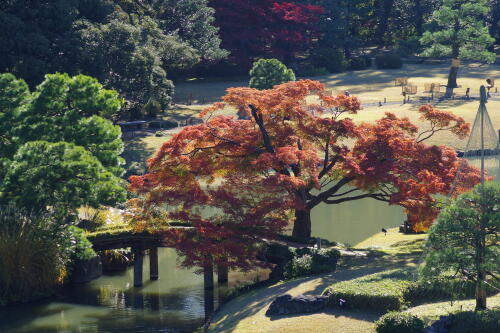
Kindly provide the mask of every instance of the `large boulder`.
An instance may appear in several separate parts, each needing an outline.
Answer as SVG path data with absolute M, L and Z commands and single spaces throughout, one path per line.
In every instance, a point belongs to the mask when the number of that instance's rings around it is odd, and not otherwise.
M 291 314 L 305 313 L 316 312 L 320 311 L 326 306 L 328 298 L 327 296 L 312 296 L 300 295 L 293 297 L 288 294 L 284 294 L 286 295 L 279 296 L 273 301 L 266 312 L 266 316 L 282 315 Z

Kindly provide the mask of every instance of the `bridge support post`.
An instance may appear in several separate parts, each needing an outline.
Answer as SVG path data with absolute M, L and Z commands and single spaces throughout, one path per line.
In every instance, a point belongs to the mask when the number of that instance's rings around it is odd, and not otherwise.
M 159 278 L 158 259 L 158 249 L 159 248 L 155 247 L 150 249 L 149 253 L 150 267 L 150 280 L 158 280 Z
M 218 285 L 225 284 L 229 283 L 228 282 L 228 267 L 223 265 L 219 265 L 218 264 L 217 269 Z
M 133 248 L 132 250 L 134 254 L 134 287 L 138 287 L 142 286 L 143 282 L 142 283 L 143 277 L 143 250 L 139 248 Z
M 204 298 L 205 318 L 207 319 L 211 316 L 214 311 L 214 297 L 215 299 L 214 290 L 213 268 L 213 264 L 210 262 L 204 265 Z

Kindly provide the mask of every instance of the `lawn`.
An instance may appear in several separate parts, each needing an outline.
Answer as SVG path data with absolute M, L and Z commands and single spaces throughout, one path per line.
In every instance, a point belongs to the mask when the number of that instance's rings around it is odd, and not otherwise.
M 418 96 L 430 96 L 423 92 L 424 84 L 436 82 L 445 84 L 448 72 L 448 64 L 431 65 L 427 64 L 405 64 L 402 69 L 380 71 L 372 68 L 367 70 L 326 75 L 310 78 L 321 81 L 325 86 L 327 90 L 331 90 L 335 93 L 341 93 L 347 90 L 353 95 L 357 96 L 365 106 L 363 110 L 356 115 L 349 115 L 356 123 L 367 122 L 373 122 L 383 117 L 385 112 L 391 112 L 401 117 L 407 117 L 422 129 L 426 129 L 426 124 L 421 122 L 417 111 L 419 104 L 402 104 L 401 87 L 394 86 L 394 79 L 400 77 L 409 77 L 409 82 L 418 86 Z M 176 85 L 176 100 L 178 104 L 164 116 L 164 119 L 173 120 L 183 123 L 187 119 L 198 114 L 203 108 L 220 99 L 228 87 L 246 86 L 248 82 L 245 78 L 239 78 L 235 80 L 195 81 L 182 82 Z M 481 66 L 472 64 L 468 66 L 463 66 L 460 70 L 458 82 L 461 87 L 455 90 L 457 96 L 464 95 L 467 87 L 471 87 L 471 95 L 478 94 L 480 85 L 485 84 L 485 78 L 495 78 L 500 82 L 500 65 L 489 65 Z M 152 135 L 127 140 L 125 154 L 128 164 L 132 161 L 144 161 L 166 141 L 171 134 L 177 132 L 180 128 L 166 132 L 164 137 L 156 137 Z M 450 111 L 464 118 L 467 122 L 473 123 L 478 107 L 478 102 L 473 100 L 469 101 L 456 99 L 437 103 L 437 99 L 433 102 L 439 108 Z M 429 140 L 429 144 L 446 144 L 458 149 L 464 149 L 467 140 L 460 140 L 446 132 L 440 132 Z M 495 128 L 500 128 L 500 99 L 489 100 L 488 107 L 489 113 Z M 370 103 L 384 102 L 384 98 L 389 102 L 400 102 L 396 104 L 387 103 L 381 107 Z M 235 114 L 230 109 L 226 114 Z M 189 105 L 183 103 L 190 99 Z
M 293 296 L 301 294 L 310 295 L 317 295 L 322 293 L 325 288 L 336 282 L 348 281 L 392 269 L 415 268 L 421 257 L 421 248 L 408 247 L 408 244 L 422 243 L 426 235 L 421 234 L 415 235 L 407 235 L 399 234 L 396 229 L 389 229 L 386 237 L 383 233 L 376 234 L 355 246 L 359 249 L 363 248 L 387 251 L 383 256 L 368 257 L 363 261 L 359 261 L 354 265 L 342 266 L 335 272 L 285 282 L 253 291 L 235 298 L 225 305 L 214 316 L 208 332 L 214 333 L 291 332 L 311 332 L 374 333 L 373 322 L 379 318 L 381 313 L 351 309 L 332 308 L 320 313 L 282 316 L 270 318 L 264 315 L 268 307 L 275 297 L 287 293 Z M 428 322 L 452 311 L 469 309 L 473 308 L 474 300 L 457 301 L 456 303 L 442 302 L 420 305 L 406 310 L 421 316 Z M 500 294 L 487 299 L 490 307 L 500 306 Z

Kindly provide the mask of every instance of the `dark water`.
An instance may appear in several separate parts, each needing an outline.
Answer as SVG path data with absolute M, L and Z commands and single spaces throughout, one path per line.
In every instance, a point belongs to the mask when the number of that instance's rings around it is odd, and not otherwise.
M 160 281 L 148 281 L 149 271 L 148 260 L 145 260 L 144 275 L 144 287 L 134 288 L 132 284 L 133 279 L 131 267 L 125 272 L 111 276 L 104 276 L 88 284 L 68 287 L 55 300 L 0 309 L 0 333 L 89 332 L 192 332 L 202 325 L 205 316 L 204 307 L 203 276 L 194 274 L 193 270 L 181 269 L 176 266 L 177 257 L 173 249 L 159 249 Z M 313 235 L 336 241 L 355 244 L 384 228 L 398 226 L 405 218 L 401 208 L 373 200 L 365 199 L 334 206 L 321 205 L 313 210 Z M 241 281 L 255 280 L 258 275 L 263 280 L 267 272 L 260 272 L 246 275 L 241 273 L 232 272 L 229 277 L 231 286 Z M 486 160 L 486 167 L 491 175 L 500 180 L 499 160 L 495 157 Z M 478 159 L 471 161 L 474 165 L 479 166 Z

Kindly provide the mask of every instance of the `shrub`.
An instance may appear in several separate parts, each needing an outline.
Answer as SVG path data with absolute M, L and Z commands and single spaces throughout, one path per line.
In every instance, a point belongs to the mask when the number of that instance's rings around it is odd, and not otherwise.
M 393 53 L 390 53 L 386 54 L 379 55 L 375 58 L 375 62 L 378 69 L 396 69 L 401 68 L 403 64 L 402 63 L 401 57 L 397 54 Z
M 292 69 L 287 68 L 283 63 L 276 59 L 260 59 L 254 63 L 252 68 L 249 73 L 250 75 L 249 87 L 262 90 L 265 89 L 270 89 L 274 86 L 283 83 L 291 81 L 295 81 L 295 75 Z
M 321 48 L 313 51 L 310 57 L 310 61 L 312 65 L 319 68 L 322 67 L 327 69 L 331 73 L 336 73 L 344 71 L 349 65 L 345 58 L 344 54 L 341 50 L 330 48 Z
M 106 214 L 102 211 L 89 206 L 86 206 L 79 209 L 79 218 L 78 227 L 88 231 L 94 231 L 103 226 L 106 222 Z M 132 162 L 135 163 L 137 162 Z
M 81 229 L 75 226 L 69 226 L 68 229 L 71 235 L 71 241 L 73 245 L 74 243 L 72 250 L 74 258 L 81 260 L 88 260 L 95 257 L 98 254 L 94 251 L 92 247 L 92 243 L 88 240 L 83 229 Z
M 174 121 L 152 121 L 148 123 L 148 127 L 151 129 L 170 129 L 178 127 L 178 123 Z
M 423 321 L 414 315 L 409 313 L 393 312 L 389 312 L 381 317 L 380 319 L 375 322 L 376 330 L 377 333 L 420 333 L 424 330 L 424 325 Z
M 162 112 L 162 108 L 160 103 L 155 100 L 150 100 L 143 106 L 142 111 L 142 115 L 145 117 L 155 117 Z
M 324 75 L 328 74 L 328 70 L 324 67 L 316 67 L 309 63 L 305 63 L 307 64 L 300 64 L 298 68 L 297 75 L 301 77 L 312 77 L 317 76 Z
M 409 286 L 405 292 L 405 299 L 411 303 L 415 303 L 424 301 L 439 300 L 458 299 L 475 298 L 475 282 L 473 281 L 443 276 L 441 277 L 435 278 L 428 280 L 420 280 L 416 281 Z M 497 290 L 491 286 L 487 286 L 486 290 L 488 296 L 496 294 Z M 490 284 L 494 285 L 493 280 Z
M 500 310 L 497 309 L 493 310 L 489 310 L 474 312 L 473 311 L 461 312 L 454 314 L 452 318 L 452 322 L 448 332 L 451 333 L 475 333 L 479 332 L 484 333 L 496 333 L 500 332 Z
M 366 309 L 381 311 L 399 310 L 408 303 L 405 297 L 406 290 L 412 283 L 410 273 L 402 270 L 393 270 L 384 272 L 372 274 L 355 279 L 336 283 L 326 289 L 323 294 L 329 296 L 328 305 L 335 306 L 339 305 L 341 299 L 345 300 L 344 306 L 349 308 Z
M 349 69 L 354 70 L 363 70 L 368 68 L 371 67 L 371 58 L 363 56 L 359 57 L 354 57 L 349 60 Z
M 286 266 L 284 273 L 284 278 L 288 279 L 327 272 L 335 270 L 337 262 L 340 257 L 340 253 L 338 250 L 331 248 L 327 248 L 318 250 L 309 248 L 302 248 L 298 249 L 290 248 L 292 258 Z
M 0 207 L 0 303 L 13 303 L 29 301 L 52 294 L 55 287 L 63 281 L 67 274 L 66 266 L 69 261 L 71 251 L 68 246 L 68 233 L 60 225 L 58 216 L 45 213 L 28 213 L 10 206 Z

